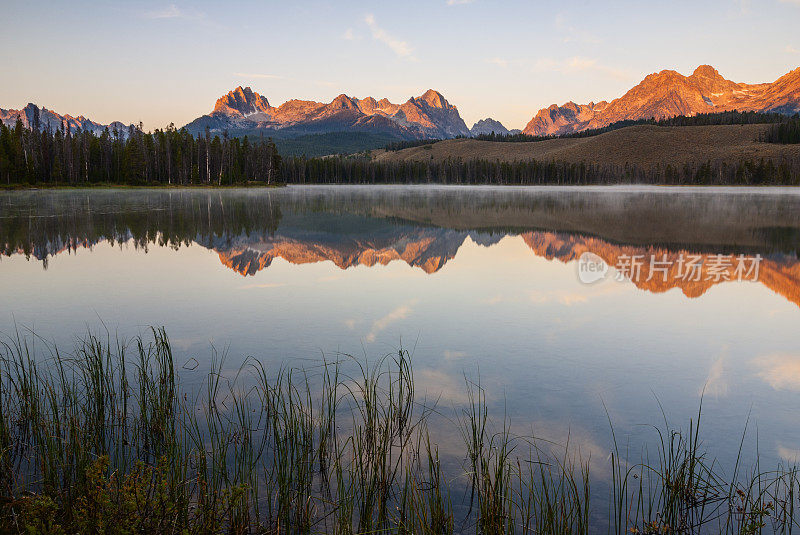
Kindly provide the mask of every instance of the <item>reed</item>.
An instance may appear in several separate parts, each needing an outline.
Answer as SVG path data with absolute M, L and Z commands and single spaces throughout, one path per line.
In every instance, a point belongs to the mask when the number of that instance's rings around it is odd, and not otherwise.
M 666 424 L 654 431 L 656 451 L 641 453 L 638 463 L 629 449 L 619 446 L 611 425 L 610 477 L 590 475 L 589 462 L 566 445 L 514 433 L 510 417 L 492 418 L 481 382 L 464 377 L 467 403 L 453 411 L 423 403 L 415 391 L 412 358 L 404 349 L 371 362 L 343 355 L 309 367 L 270 370 L 253 358 L 234 371 L 226 367 L 226 354 L 212 349 L 209 371 L 199 383 L 183 384 L 166 331 L 152 328 L 149 333 L 124 342 L 106 333 L 85 335 L 68 355 L 30 333 L 16 333 L 0 345 L 0 531 L 12 533 L 296 533 L 509 534 L 672 533 L 789 534 L 798 527 L 800 486 L 797 467 L 786 465 L 763 471 L 759 461 L 745 470 L 739 457 L 728 478 L 702 445 L 699 412 L 685 433 Z M 460 437 L 441 454 L 440 436 Z M 610 486 L 607 500 L 595 488 Z

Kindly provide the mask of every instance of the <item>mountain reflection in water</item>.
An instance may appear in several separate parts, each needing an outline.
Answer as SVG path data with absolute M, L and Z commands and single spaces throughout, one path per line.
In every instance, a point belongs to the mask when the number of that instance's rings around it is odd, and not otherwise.
M 674 266 L 681 255 L 701 255 L 705 261 L 717 255 L 761 255 L 758 282 L 800 307 L 800 195 L 793 190 L 751 189 L 577 188 L 541 188 L 309 187 L 280 190 L 86 191 L 21 192 L 0 194 L 0 247 L 5 255 L 26 255 L 46 263 L 51 256 L 92 247 L 99 242 L 130 243 L 141 250 L 153 246 L 179 248 L 194 242 L 216 252 L 224 265 L 246 277 L 267 268 L 278 257 L 294 265 L 330 261 L 340 268 L 382 265 L 397 261 L 434 275 L 454 258 L 467 239 L 488 248 L 507 236 L 519 236 L 536 256 L 564 262 L 576 261 L 584 252 L 592 252 L 612 267 L 625 258 L 637 256 L 645 259 L 642 275 L 632 282 L 640 289 L 660 293 L 677 287 L 688 297 L 699 297 L 714 285 L 727 283 L 729 277 L 688 280 L 671 271 L 668 276 L 651 276 L 647 260 L 652 257 L 667 260 Z

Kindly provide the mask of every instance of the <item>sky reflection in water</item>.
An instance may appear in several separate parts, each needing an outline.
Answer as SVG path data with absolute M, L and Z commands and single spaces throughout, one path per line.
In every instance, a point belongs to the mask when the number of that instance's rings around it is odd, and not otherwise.
M 661 424 L 660 401 L 672 423 L 682 424 L 696 413 L 704 388 L 705 443 L 722 459 L 734 457 L 749 411 L 757 425 L 761 452 L 768 461 L 795 459 L 800 451 L 800 330 L 800 194 L 794 190 L 746 189 L 585 188 L 581 189 L 388 187 L 384 188 L 289 188 L 284 190 L 15 192 L 0 194 L 0 293 L 3 297 L 0 331 L 7 334 L 24 327 L 63 346 L 71 344 L 76 335 L 104 324 L 127 337 L 154 325 L 165 325 L 181 361 L 197 358 L 200 370 L 209 363 L 210 344 L 228 353 L 226 368 L 234 371 L 249 354 L 274 367 L 288 363 L 308 365 L 337 352 L 374 357 L 402 346 L 413 350 L 417 390 L 446 412 L 465 402 L 464 375 L 480 377 L 494 411 L 507 411 L 516 430 L 574 444 L 602 464 L 610 444 L 606 407 L 619 435 L 635 444 L 649 432 L 640 424 Z M 608 279 L 589 286 L 578 281 L 576 259 L 588 250 L 613 265 L 622 254 L 761 254 L 760 282 L 633 282 Z

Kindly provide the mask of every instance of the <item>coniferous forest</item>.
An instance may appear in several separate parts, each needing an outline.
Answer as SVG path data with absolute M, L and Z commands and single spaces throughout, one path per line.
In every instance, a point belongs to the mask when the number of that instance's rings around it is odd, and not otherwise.
M 106 131 L 99 135 L 86 131 L 28 129 L 19 120 L 13 128 L 0 124 L 0 183 L 6 187 L 43 186 L 83 186 L 103 184 L 155 186 L 185 186 L 196 185 L 225 186 L 251 184 L 361 184 L 404 183 L 545 185 L 550 184 L 618 184 L 741 185 L 800 185 L 800 163 L 796 159 L 774 160 L 709 161 L 681 166 L 665 164 L 644 168 L 633 165 L 620 166 L 531 160 L 508 162 L 486 159 L 377 162 L 367 156 L 281 157 L 273 141 L 265 136 L 240 138 L 206 134 L 195 137 L 172 126 L 150 133 L 131 127 L 125 131 Z M 800 119 L 789 119 L 772 125 L 761 140 L 779 143 L 797 143 Z M 719 120 L 749 122 L 752 116 L 727 114 Z M 706 124 L 711 120 L 705 116 L 695 120 Z
M 765 134 L 762 140 L 769 143 L 792 144 L 800 144 L 800 117 L 796 116 L 791 119 L 782 123 L 773 125 Z
M 281 159 L 272 140 L 261 137 L 255 140 L 205 135 L 194 137 L 183 129 L 177 130 L 172 126 L 146 134 L 141 128 L 130 127 L 127 131 L 105 131 L 100 137 L 89 131 L 72 132 L 62 129 L 51 131 L 25 128 L 20 120 L 14 127 L 0 126 L 0 182 L 5 184 L 68 185 L 108 184 L 153 185 L 229 185 L 253 181 L 269 184 L 279 182 Z

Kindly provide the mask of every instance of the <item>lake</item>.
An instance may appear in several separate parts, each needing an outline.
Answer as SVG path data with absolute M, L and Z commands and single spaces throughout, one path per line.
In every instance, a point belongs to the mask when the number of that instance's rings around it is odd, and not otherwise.
M 702 443 L 724 465 L 736 459 L 745 427 L 744 458 L 758 454 L 766 466 L 798 461 L 800 449 L 800 190 L 789 188 L 536 187 L 335 186 L 289 187 L 281 189 L 20 191 L 0 193 L 0 330 L 6 338 L 16 332 L 67 348 L 86 330 L 130 338 L 152 326 L 165 326 L 186 384 L 194 384 L 209 367 L 213 348 L 227 355 L 223 367 L 233 374 L 250 355 L 272 370 L 284 366 L 313 367 L 323 359 L 347 353 L 366 360 L 408 348 L 413 364 L 416 399 L 446 419 L 466 404 L 465 378 L 482 383 L 492 415 L 507 417 L 513 429 L 561 444 L 569 442 L 596 465 L 601 478 L 612 447 L 611 425 L 618 443 L 637 452 L 654 446 L 658 437 L 651 427 L 665 423 L 686 429 L 702 404 Z M 435 435 L 441 451 L 458 457 L 458 448 L 447 443 L 453 437 L 441 429 Z

